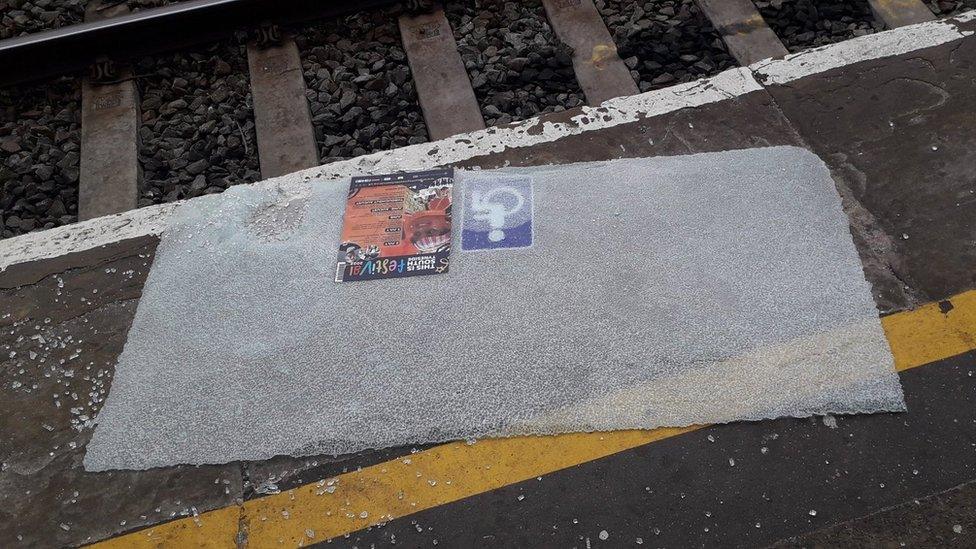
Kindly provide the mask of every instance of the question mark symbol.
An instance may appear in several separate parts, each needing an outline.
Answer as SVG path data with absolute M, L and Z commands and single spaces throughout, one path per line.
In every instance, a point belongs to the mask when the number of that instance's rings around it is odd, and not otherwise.
M 487 221 L 491 229 L 488 235 L 488 239 L 493 242 L 499 242 L 505 238 L 505 233 L 502 229 L 506 217 L 514 214 L 521 210 L 525 201 L 524 196 L 515 188 L 508 186 L 494 188 L 485 193 L 474 189 L 472 196 L 472 208 L 475 212 L 472 217 L 476 220 Z M 515 203 L 512 208 L 506 209 L 504 204 L 496 202 L 496 195 L 507 194 L 515 198 Z

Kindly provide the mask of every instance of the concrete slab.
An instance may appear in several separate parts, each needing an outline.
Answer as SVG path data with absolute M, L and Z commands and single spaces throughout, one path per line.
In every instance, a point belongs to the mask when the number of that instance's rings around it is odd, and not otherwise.
M 293 38 L 284 34 L 279 43 L 262 48 L 253 40 L 246 45 L 255 117 L 258 150 L 261 173 L 264 178 L 274 177 L 318 165 L 319 161 L 308 102 L 305 95 L 306 89 L 299 52 Z
M 766 87 L 806 143 L 828 163 L 842 192 L 860 213 L 862 248 L 876 251 L 873 268 L 890 271 L 900 283 L 879 287 L 884 307 L 905 307 L 917 302 L 934 301 L 976 286 L 976 132 L 973 125 L 959 122 L 976 117 L 976 98 L 972 93 L 972 73 L 976 64 L 976 40 L 968 38 L 889 57 L 858 62 L 785 82 L 770 82 Z M 773 65 L 758 70 L 781 74 Z M 784 63 L 804 63 L 802 55 Z
M 591 0 L 542 0 L 552 27 L 559 39 L 573 49 L 572 60 L 577 80 L 587 99 L 589 105 L 598 105 L 608 99 L 621 96 L 632 95 L 639 92 L 637 85 L 626 66 L 618 55 L 616 46 L 602 18 Z
M 119 67 L 116 79 L 110 82 L 95 82 L 87 77 L 82 80 L 82 116 L 79 203 L 79 219 L 84 220 L 137 208 L 141 171 L 138 160 L 140 114 L 136 84 L 128 67 Z M 126 13 L 129 9 L 124 5 L 111 5 L 103 6 L 103 2 L 91 2 L 86 9 L 86 20 L 93 21 Z
M 0 385 L 4 396 L 0 401 L 0 430 L 4 441 L 0 450 L 0 546 L 75 546 L 137 528 L 228 505 L 241 495 L 241 470 L 237 465 L 199 468 L 173 468 L 134 475 L 129 473 L 89 474 L 80 465 L 91 431 L 89 423 L 110 388 L 115 358 L 121 351 L 150 261 L 152 246 L 136 246 L 109 259 L 81 262 L 52 276 L 46 275 L 23 287 L 0 289 Z
M 762 17 L 751 0 L 696 0 L 699 6 L 722 37 L 729 51 L 741 65 L 745 66 L 767 58 L 783 57 L 789 52 Z
M 408 284 L 399 281 L 289 286 L 285 280 L 317 280 L 334 254 L 349 182 L 320 186 L 288 198 L 308 208 L 300 226 L 278 236 L 274 250 L 267 250 L 267 235 L 249 222 L 265 210 L 257 205 L 283 197 L 279 188 L 235 187 L 217 200 L 200 200 L 181 208 L 159 247 L 115 379 L 84 460 L 87 470 L 140 469 L 184 463 L 216 463 L 318 453 L 344 454 L 370 448 L 511 434 L 605 431 L 842 412 L 891 412 L 905 409 L 887 344 L 830 175 L 818 157 L 799 147 L 775 147 L 667 158 L 620 159 L 593 164 L 576 163 L 529 171 L 537 201 L 531 255 L 521 248 L 489 254 L 452 254 L 450 272 Z M 500 185 L 489 170 L 456 172 L 455 196 L 458 203 L 481 185 Z M 362 325 L 362 302 L 388 303 L 383 324 Z M 631 275 L 605 269 L 624 247 L 633 251 Z M 389 333 L 413 334 L 419 324 L 427 327 L 420 336 L 389 340 Z M 552 264 L 563 264 L 562 272 L 538 279 Z M 598 213 L 593 204 L 613 204 L 614 212 Z M 465 410 L 451 404 L 458 394 L 465 394 Z M 374 341 L 366 353 L 354 350 L 363 341 Z M 451 366 L 430 365 L 432 353 Z
M 770 546 L 777 549 L 811 547 L 963 547 L 971 544 L 976 526 L 976 483 L 968 483 L 925 498 L 921 498 L 863 517 L 798 536 L 794 536 Z
M 420 104 L 431 141 L 462 133 L 483 129 L 485 124 L 467 73 L 459 55 L 453 33 L 442 8 L 437 8 L 429 13 L 414 15 L 401 15 L 398 21 L 404 48 L 407 55 Z

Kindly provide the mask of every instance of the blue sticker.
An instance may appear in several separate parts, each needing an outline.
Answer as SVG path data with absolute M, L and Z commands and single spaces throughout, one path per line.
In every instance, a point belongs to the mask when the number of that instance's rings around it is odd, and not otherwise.
M 533 182 L 531 177 L 504 174 L 482 175 L 465 174 L 464 180 L 464 196 L 462 222 L 461 249 L 466 251 L 523 248 L 531 246 L 533 241 Z

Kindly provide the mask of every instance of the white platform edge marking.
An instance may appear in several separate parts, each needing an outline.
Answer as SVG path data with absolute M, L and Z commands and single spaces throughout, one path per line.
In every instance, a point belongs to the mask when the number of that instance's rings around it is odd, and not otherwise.
M 749 66 L 763 84 L 785 84 L 801 78 L 857 62 L 893 56 L 943 44 L 971 35 L 973 31 L 960 31 L 954 23 L 963 23 L 976 19 L 976 9 L 950 18 L 901 27 L 887 31 L 854 38 L 835 44 L 820 47 L 788 55 L 781 59 L 765 59 Z
M 782 60 L 764 60 L 744 68 L 730 69 L 710 78 L 608 101 L 597 107 L 584 107 L 583 113 L 572 118 L 570 123 L 541 122 L 537 117 L 517 124 L 492 128 L 441 140 L 367 155 L 255 183 L 259 185 L 286 185 L 314 178 L 336 179 L 357 174 L 372 174 L 392 171 L 423 169 L 450 164 L 514 148 L 528 147 L 595 130 L 604 129 L 686 108 L 712 103 L 763 89 L 752 73 L 761 75 L 764 84 L 783 84 L 814 74 L 853 63 L 897 55 L 946 43 L 971 35 L 973 31 L 960 31 L 955 24 L 976 20 L 976 9 L 946 19 L 907 26 L 789 55 Z M 0 240 L 0 273 L 13 265 L 93 249 L 127 239 L 158 234 L 162 231 L 169 215 L 181 202 L 175 202 L 138 209 L 74 224 Z
M 146 207 L 41 231 L 26 234 L 0 241 L 0 272 L 13 265 L 31 261 L 51 258 L 100 247 L 127 239 L 159 233 L 170 214 L 182 201 Z
M 253 185 L 275 185 L 288 186 L 315 178 L 330 180 L 361 174 L 385 173 L 393 171 L 425 169 L 454 163 L 510 149 L 528 147 L 591 131 L 608 128 L 677 110 L 720 101 L 762 89 L 747 68 L 735 68 L 720 73 L 710 78 L 637 95 L 612 99 L 597 107 L 586 107 L 569 122 L 556 123 L 535 118 L 516 124 L 492 128 L 436 141 L 380 152 L 305 170 L 258 182 Z M 52 229 L 27 234 L 0 241 L 0 272 L 13 265 L 92 249 L 126 239 L 158 234 L 164 229 L 169 214 L 183 201 L 152 206 Z

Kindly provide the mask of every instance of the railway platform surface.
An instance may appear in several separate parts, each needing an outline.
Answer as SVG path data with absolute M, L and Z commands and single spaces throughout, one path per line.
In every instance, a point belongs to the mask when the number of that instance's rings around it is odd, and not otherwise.
M 972 12 L 946 20 L 917 24 L 723 72 L 712 78 L 534 119 L 283 175 L 280 182 L 449 165 L 486 168 L 695 153 L 774 145 L 799 145 L 816 152 L 831 169 L 904 386 L 908 413 L 794 419 L 683 428 L 502 439 L 309 458 L 280 457 L 266 462 L 89 473 L 81 465 L 96 413 L 105 397 L 171 204 L 146 208 L 0 241 L 0 433 L 0 546 L 245 546 L 429 547 L 758 546 L 976 546 L 976 94 L 976 17 Z M 43 376 L 51 364 L 62 364 L 59 375 Z

